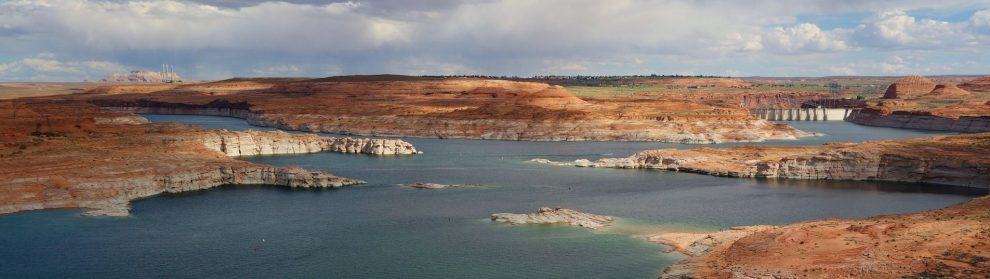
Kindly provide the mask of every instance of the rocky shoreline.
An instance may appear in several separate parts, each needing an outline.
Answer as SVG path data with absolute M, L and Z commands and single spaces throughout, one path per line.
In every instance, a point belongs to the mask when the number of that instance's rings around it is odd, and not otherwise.
M 221 167 L 200 172 L 186 172 L 140 177 L 129 177 L 128 179 L 82 183 L 76 187 L 91 189 L 104 189 L 110 192 L 117 188 L 118 194 L 109 199 L 89 200 L 78 200 L 71 203 L 46 203 L 21 205 L 17 207 L 0 207 L 0 214 L 28 210 L 49 208 L 76 207 L 91 208 L 92 210 L 82 213 L 87 216 L 128 216 L 129 200 L 144 198 L 166 193 L 175 193 L 202 190 L 225 185 L 267 185 L 297 188 L 334 188 L 365 183 L 364 181 L 340 177 L 328 173 L 289 167 L 274 167 L 255 165 L 255 166 Z
M 376 155 L 408 155 L 421 153 L 411 144 L 402 140 L 390 139 L 347 138 L 325 137 L 314 134 L 292 134 L 280 131 L 265 132 L 253 131 L 242 131 L 234 132 L 222 130 L 218 130 L 203 136 L 202 141 L 207 148 L 223 153 L 229 156 L 243 156 L 329 152 L 350 153 Z
M 781 125 L 762 119 L 724 119 L 709 123 L 694 121 L 616 120 L 570 120 L 566 121 L 550 120 L 545 121 L 514 119 L 448 119 L 428 117 L 366 116 L 337 115 L 333 116 L 307 115 L 261 114 L 245 109 L 214 107 L 191 107 L 178 104 L 156 104 L 161 106 L 136 107 L 132 106 L 123 107 L 105 102 L 96 102 L 97 105 L 104 105 L 106 109 L 125 112 L 156 114 L 225 116 L 244 119 L 251 125 L 276 128 L 284 130 L 366 136 L 501 140 L 524 141 L 649 141 L 691 144 L 713 144 L 733 142 L 761 142 L 769 140 L 792 140 L 816 135 L 791 128 L 774 128 Z M 635 126 L 644 128 L 634 132 L 611 129 L 616 126 Z
M 862 125 L 880 127 L 941 131 L 967 133 L 973 133 L 990 132 L 990 116 L 963 116 L 953 117 L 941 116 L 925 112 L 899 111 L 885 112 L 880 110 L 869 108 L 865 108 L 854 111 L 847 117 L 846 121 Z
M 130 200 L 168 193 L 200 190 L 225 185 L 271 185 L 298 188 L 334 188 L 363 183 L 363 181 L 335 176 L 327 172 L 311 171 L 295 167 L 276 167 L 235 160 L 232 156 L 291 154 L 322 152 L 356 153 L 374 155 L 398 155 L 419 153 L 412 145 L 400 140 L 322 137 L 314 134 L 293 134 L 277 131 L 272 132 L 211 130 L 191 126 L 163 123 L 147 123 L 146 119 L 132 114 L 103 110 L 81 102 L 10 101 L 0 104 L 0 115 L 6 118 L 0 121 L 0 138 L 4 143 L 0 148 L 0 196 L 0 214 L 51 208 L 92 208 L 85 215 L 126 216 Z
M 780 226 L 747 226 L 709 233 L 668 233 L 650 237 L 650 241 L 672 246 L 690 257 L 665 269 L 659 278 L 977 278 L 990 275 L 990 214 L 990 197 L 980 197 L 971 201 L 945 208 L 910 214 L 879 216 L 858 220 L 815 220 Z
M 812 135 L 785 125 L 759 119 L 743 109 L 670 99 L 645 102 L 638 100 L 586 100 L 579 98 L 563 87 L 544 83 L 464 78 L 440 79 L 382 76 L 376 77 L 281 80 L 262 79 L 252 80 L 227 80 L 146 92 L 136 88 L 120 88 L 120 94 L 108 94 L 102 89 L 70 97 L 102 107 L 141 113 L 211 115 L 244 118 L 251 124 L 290 130 L 366 136 L 391 136 L 440 138 L 545 141 L 650 141 L 701 144 L 733 142 L 757 142 L 769 140 L 791 140 Z M 251 82 L 261 86 L 219 92 L 208 88 L 237 88 L 242 82 Z
M 938 137 L 895 141 L 875 141 L 860 143 L 831 143 L 818 146 L 748 146 L 725 148 L 667 149 L 643 151 L 625 158 L 604 158 L 596 161 L 578 160 L 571 162 L 555 162 L 543 159 L 533 159 L 532 162 L 548 164 L 606 168 L 636 168 L 681 171 L 728 177 L 808 179 L 859 180 L 912 182 L 959 186 L 986 189 L 990 188 L 990 159 L 985 155 L 990 153 L 990 133 Z

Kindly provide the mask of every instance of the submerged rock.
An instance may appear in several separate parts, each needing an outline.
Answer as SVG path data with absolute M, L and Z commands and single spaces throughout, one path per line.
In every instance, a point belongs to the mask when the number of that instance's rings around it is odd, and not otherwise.
M 472 187 L 479 187 L 482 185 L 466 184 L 443 184 L 435 183 L 417 182 L 406 184 L 399 184 L 402 186 L 420 189 L 438 189 L 451 188 Z
M 597 229 L 611 224 L 615 219 L 614 217 L 585 213 L 563 208 L 557 208 L 541 207 L 537 212 L 525 214 L 503 213 L 491 214 L 491 220 L 495 222 L 509 223 L 514 225 L 523 224 L 563 224 L 582 227 L 592 229 Z

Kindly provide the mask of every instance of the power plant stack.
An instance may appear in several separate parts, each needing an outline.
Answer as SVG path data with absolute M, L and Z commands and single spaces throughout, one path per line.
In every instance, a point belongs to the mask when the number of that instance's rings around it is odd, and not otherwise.
M 173 68 L 172 65 L 168 64 L 162 64 L 162 71 L 160 72 L 161 76 L 161 81 L 164 83 L 169 83 L 180 82 L 182 81 L 178 80 Z

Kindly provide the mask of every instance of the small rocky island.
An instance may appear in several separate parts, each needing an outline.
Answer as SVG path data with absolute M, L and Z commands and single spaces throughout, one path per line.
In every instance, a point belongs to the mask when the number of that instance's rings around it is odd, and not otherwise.
M 563 208 L 557 208 L 541 207 L 537 212 L 525 214 L 505 213 L 496 213 L 491 215 L 491 220 L 495 222 L 509 223 L 514 225 L 525 224 L 563 224 L 593 229 L 597 229 L 611 224 L 616 218 L 609 216 L 598 215 L 579 212 L 574 210 Z
M 403 184 L 398 185 L 408 187 L 420 189 L 435 189 L 456 188 L 481 187 L 481 185 L 469 184 L 442 184 L 438 183 L 418 182 Z

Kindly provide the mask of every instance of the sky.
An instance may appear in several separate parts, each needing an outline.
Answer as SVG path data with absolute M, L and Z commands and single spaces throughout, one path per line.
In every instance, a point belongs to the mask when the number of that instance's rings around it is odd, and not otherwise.
M 169 0 L 147 1 L 101 0 L 0 0 L 0 81 L 72 81 L 97 80 L 111 73 L 133 70 L 158 70 L 163 62 L 172 64 L 178 74 L 188 79 L 211 80 L 238 77 L 269 76 L 316 77 L 353 74 L 466 75 L 606 75 L 669 74 L 740 76 L 777 76 L 990 74 L 990 0 L 890 1 L 831 0 L 749 1 L 709 0 L 459 0 L 273 1 L 251 0 Z

